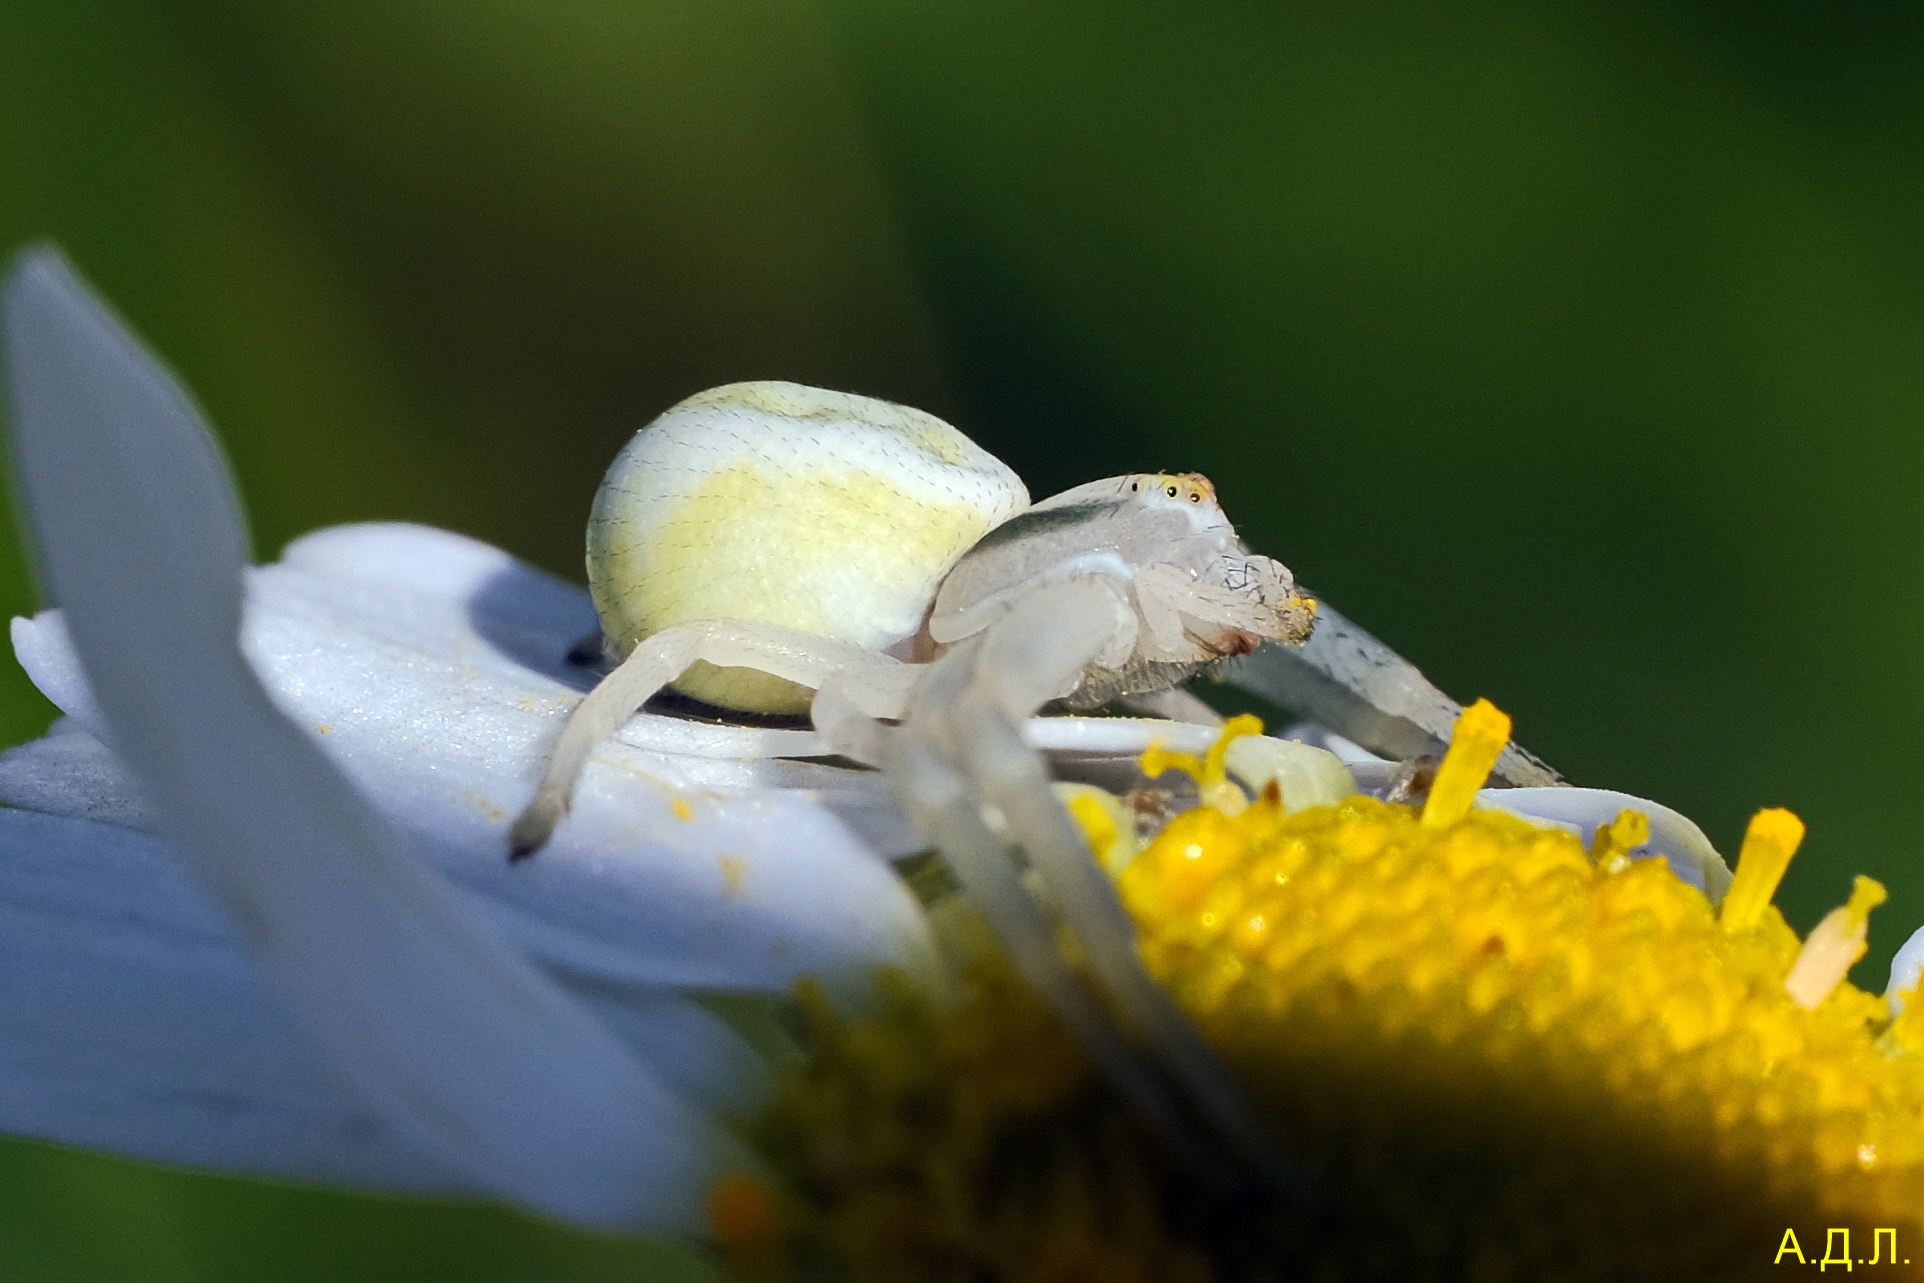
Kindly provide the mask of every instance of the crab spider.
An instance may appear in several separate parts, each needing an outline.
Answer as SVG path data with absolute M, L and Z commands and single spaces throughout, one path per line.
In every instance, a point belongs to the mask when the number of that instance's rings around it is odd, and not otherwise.
M 587 755 L 665 685 L 724 708 L 753 713 L 799 713 L 828 704 L 873 719 L 901 720 L 930 661 L 995 632 L 1006 638 L 996 654 L 1025 671 L 993 674 L 1017 720 L 1052 700 L 1085 710 L 1119 698 L 1162 696 L 1198 670 L 1271 641 L 1299 644 L 1309 636 L 1315 603 L 1298 595 L 1288 569 L 1243 547 L 1203 477 L 1146 473 L 1093 482 L 1031 506 L 1020 479 L 941 419 L 884 402 L 780 382 L 720 387 L 685 401 L 642 430 L 617 459 L 598 494 L 590 526 L 588 572 L 614 671 L 578 706 L 558 744 L 537 797 L 513 828 L 514 853 L 532 853 L 560 820 Z M 836 751 L 880 765 L 848 716 L 817 716 L 817 728 Z M 1055 603 L 1043 611 L 1017 609 L 1033 599 Z
M 994 657 L 977 675 L 1018 721 L 1053 700 L 1079 710 L 1118 700 L 1190 721 L 1213 716 L 1179 685 L 1197 672 L 1243 656 L 1229 677 L 1374 750 L 1402 759 L 1437 749 L 1460 708 L 1375 638 L 1300 592 L 1284 565 L 1246 550 L 1202 476 L 1141 473 L 1088 483 L 1033 505 L 1016 474 L 945 422 L 912 408 L 788 383 L 733 384 L 690 397 L 641 430 L 616 459 L 596 497 L 589 528 L 587 570 L 613 672 L 573 711 L 534 799 L 512 827 L 511 854 L 518 859 L 540 849 L 566 812 L 575 782 L 592 751 L 665 686 L 719 707 L 747 713 L 810 713 L 833 750 L 881 766 L 880 732 L 857 721 L 903 720 L 932 661 L 953 652 Z M 1513 744 L 1495 771 L 1499 783 L 1558 783 L 1557 776 Z
M 1121 699 L 1176 717 L 1214 718 L 1179 685 L 1197 672 L 1243 656 L 1240 682 L 1395 757 L 1436 748 L 1460 709 L 1378 641 L 1299 591 L 1287 567 L 1245 548 L 1202 476 L 1140 473 L 1088 483 L 1033 505 L 1018 477 L 951 426 L 915 409 L 783 382 L 732 384 L 689 398 L 640 431 L 617 458 L 597 495 L 588 533 L 588 575 L 613 671 L 573 710 L 536 794 L 510 832 L 512 858 L 533 854 L 555 829 L 590 753 L 667 685 L 718 707 L 752 713 L 808 713 L 829 749 L 884 770 L 910 817 L 941 853 L 1020 971 L 1079 1037 L 1099 1066 L 1201 1177 L 1264 1182 L 1303 1197 L 1308 1187 L 1269 1143 L 1220 1065 L 1137 961 L 1129 920 L 1052 790 L 1048 765 L 1023 732 L 1029 717 L 1051 702 L 1083 710 Z M 1496 774 L 1511 783 L 1554 783 L 1555 775 L 1511 745 Z M 1062 955 L 1052 914 L 1079 939 L 1097 995 Z M 1047 885 L 1047 907 L 1032 896 L 1022 873 L 1025 862 Z

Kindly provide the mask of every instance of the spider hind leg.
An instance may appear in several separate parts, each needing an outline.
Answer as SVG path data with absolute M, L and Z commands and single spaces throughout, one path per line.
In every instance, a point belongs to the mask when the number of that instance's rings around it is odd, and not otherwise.
M 639 708 L 699 660 L 721 667 L 747 667 L 816 689 L 834 674 L 848 674 L 848 684 L 858 701 L 882 709 L 906 690 L 913 671 L 899 661 L 846 642 L 776 625 L 735 620 L 714 620 L 677 625 L 646 638 L 575 707 L 561 733 L 534 798 L 515 821 L 509 835 L 509 860 L 524 860 L 545 845 L 571 805 L 575 788 L 593 752 L 612 738 Z

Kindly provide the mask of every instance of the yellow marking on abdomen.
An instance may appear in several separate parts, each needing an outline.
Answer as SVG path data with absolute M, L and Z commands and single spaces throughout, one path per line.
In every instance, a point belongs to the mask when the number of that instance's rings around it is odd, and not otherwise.
M 788 384 L 737 384 L 691 397 L 638 434 L 612 468 L 597 499 L 588 542 L 589 587 L 617 655 L 664 628 L 707 619 L 777 624 L 878 651 L 914 636 L 944 574 L 982 535 L 1028 503 L 1020 479 L 940 419 L 888 403 Z M 723 707 L 766 713 L 806 713 L 812 692 L 764 672 L 697 663 L 672 686 L 683 693 Z

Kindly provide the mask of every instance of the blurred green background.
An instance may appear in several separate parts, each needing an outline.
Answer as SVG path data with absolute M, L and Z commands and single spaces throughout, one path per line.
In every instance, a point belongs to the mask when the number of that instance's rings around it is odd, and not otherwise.
M 409 518 L 467 531 L 579 579 L 581 522 L 601 470 L 630 432 L 680 396 L 721 381 L 776 376 L 887 396 L 939 411 L 1020 470 L 1038 495 L 1096 476 L 1154 467 L 1207 472 L 1244 533 L 1463 697 L 1487 694 L 1516 717 L 1520 738 L 1575 779 L 1659 798 L 1695 817 L 1726 851 L 1759 805 L 1792 806 L 1811 826 L 1779 901 L 1805 930 L 1865 871 L 1890 885 L 1859 980 L 1873 987 L 1924 904 L 1910 739 L 1924 714 L 1924 228 L 1924 10 L 1867 4 L 1349 5 L 720 0 L 574 4 L 14 0 L 0 9 L 0 248 L 51 235 L 185 375 L 227 442 L 263 557 L 312 526 L 365 518 Z M 572 1235 L 487 1209 L 433 1208 L 164 1173 L 13 1141 L 0 1148 L 0 1277 L 11 1279 L 640 1278 L 665 1265 L 660 1250 Z M 14 670 L 0 676 L 0 741 L 37 735 L 51 711 Z M 0 606 L 34 608 L 19 546 L 0 547 Z

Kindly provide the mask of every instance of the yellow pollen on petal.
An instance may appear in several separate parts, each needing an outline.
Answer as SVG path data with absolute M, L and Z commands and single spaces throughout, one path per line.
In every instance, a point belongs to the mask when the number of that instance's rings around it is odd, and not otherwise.
M 1479 699 L 1459 715 L 1450 744 L 1438 769 L 1422 815 L 1422 825 L 1428 829 L 1445 828 L 1463 819 L 1470 811 L 1476 794 L 1483 786 L 1511 735 L 1511 719 L 1487 700 Z
M 1877 880 L 1859 875 L 1855 880 L 1853 892 L 1846 905 L 1830 912 L 1810 934 L 1784 982 L 1784 988 L 1799 1005 L 1809 1010 L 1818 1007 L 1835 989 L 1867 949 L 1869 911 L 1889 898 L 1886 889 Z
M 1208 785 L 1222 782 L 1226 777 L 1225 761 L 1229 745 L 1239 738 L 1262 734 L 1264 729 L 1262 721 L 1254 715 L 1245 713 L 1234 716 L 1226 721 L 1203 759 L 1204 776 L 1199 782 Z
M 1092 849 L 1097 852 L 1106 852 L 1118 837 L 1119 828 L 1104 806 L 1088 795 L 1079 793 L 1067 799 L 1066 808 L 1082 830 Z
M 1805 826 L 1795 814 L 1783 808 L 1768 808 L 1758 811 L 1749 823 L 1733 879 L 1721 906 L 1720 919 L 1726 930 L 1739 933 L 1757 927 L 1805 833 Z
M 1650 841 L 1650 828 L 1647 815 L 1627 808 L 1613 821 L 1599 827 L 1593 838 L 1591 849 L 1591 861 L 1604 873 L 1619 873 L 1631 865 L 1630 852 Z

